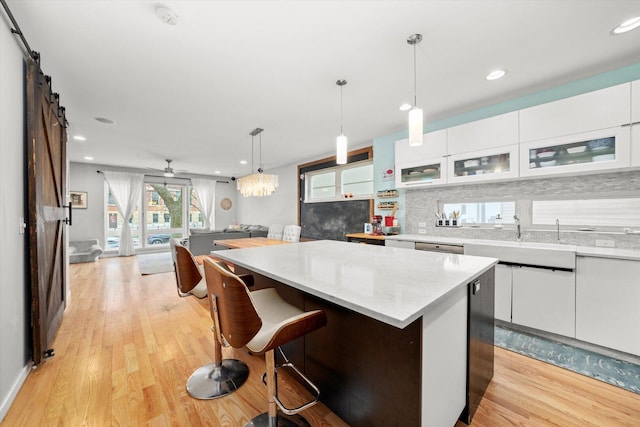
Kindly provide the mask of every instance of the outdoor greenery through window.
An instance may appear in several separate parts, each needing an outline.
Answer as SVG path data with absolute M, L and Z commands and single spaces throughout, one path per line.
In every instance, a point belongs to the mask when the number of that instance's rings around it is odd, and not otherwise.
M 306 195 L 305 202 L 331 201 L 356 198 L 371 198 L 373 194 L 373 165 L 371 161 L 366 161 L 346 165 L 323 169 L 307 173 L 305 181 Z
M 201 228 L 204 224 L 202 213 L 198 207 L 197 198 L 192 188 L 186 184 L 176 183 L 154 182 L 147 180 L 144 185 L 141 200 L 133 214 L 130 224 L 135 247 L 145 247 L 153 245 L 168 245 L 170 238 L 187 236 L 188 228 Z M 107 191 L 106 212 L 106 245 L 108 250 L 117 250 L 119 246 L 119 237 L 124 219 L 118 212 L 116 205 L 108 186 L 106 186 Z

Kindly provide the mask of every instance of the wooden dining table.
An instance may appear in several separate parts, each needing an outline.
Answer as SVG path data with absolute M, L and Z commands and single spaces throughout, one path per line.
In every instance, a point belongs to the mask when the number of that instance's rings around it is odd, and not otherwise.
M 230 239 L 216 240 L 214 241 L 214 245 L 222 246 L 226 247 L 230 249 L 238 249 L 256 247 L 281 245 L 286 244 L 290 244 L 291 242 L 281 240 L 273 239 L 269 239 L 265 237 L 253 237 L 249 238 Z

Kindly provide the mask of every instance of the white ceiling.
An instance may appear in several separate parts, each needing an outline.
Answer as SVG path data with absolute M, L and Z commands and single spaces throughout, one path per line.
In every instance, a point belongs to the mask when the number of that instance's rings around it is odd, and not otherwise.
M 32 49 L 41 52 L 43 70 L 52 77 L 54 91 L 59 92 L 70 123 L 70 137 L 79 133 L 87 138 L 87 142 L 70 141 L 69 154 L 71 161 L 86 162 L 83 156 L 92 156 L 95 163 L 122 166 L 164 168 L 164 158 L 174 159 L 173 166 L 193 173 L 241 176 L 251 172 L 251 130 L 262 126 L 262 158 L 265 169 L 331 155 L 340 129 L 340 90 L 335 80 L 344 78 L 344 130 L 352 147 L 370 146 L 372 139 L 405 129 L 407 113 L 397 107 L 413 99 L 413 50 L 405 39 L 415 32 L 425 36 L 417 48 L 417 97 L 427 123 L 628 65 L 640 62 L 640 30 L 612 37 L 609 32 L 622 21 L 640 15 L 640 1 L 593 0 L 413 1 L 212 1 L 168 0 L 163 2 L 179 15 L 176 27 L 165 24 L 154 15 L 159 2 L 127 0 L 6 0 Z M 497 68 L 508 68 L 507 77 L 490 83 L 484 75 Z M 95 116 L 113 119 L 116 125 L 105 125 L 94 120 Z M 254 171 L 259 166 L 256 150 Z

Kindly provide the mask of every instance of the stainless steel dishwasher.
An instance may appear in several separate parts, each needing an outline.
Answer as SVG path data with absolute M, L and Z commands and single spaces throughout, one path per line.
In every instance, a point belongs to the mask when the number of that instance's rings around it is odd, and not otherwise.
M 458 254 L 464 254 L 464 247 L 461 245 L 441 244 L 437 243 L 431 243 L 415 242 L 415 249 L 418 250 L 437 252 L 449 253 Z

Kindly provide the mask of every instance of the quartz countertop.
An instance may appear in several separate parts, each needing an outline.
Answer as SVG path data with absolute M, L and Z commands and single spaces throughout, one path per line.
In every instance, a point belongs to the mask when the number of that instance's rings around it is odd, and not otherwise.
M 286 284 L 292 287 L 396 327 L 404 328 L 428 310 L 435 307 L 458 287 L 464 286 L 496 264 L 498 259 L 472 256 L 419 251 L 410 251 L 398 248 L 324 240 L 287 245 L 218 251 L 215 256 L 237 265 Z
M 415 241 L 413 242 L 436 243 L 462 246 L 468 243 L 502 246 L 513 246 L 539 248 L 546 248 L 552 250 L 574 251 L 577 256 L 584 256 L 610 258 L 640 261 L 640 250 L 630 249 L 610 248 L 590 246 L 579 246 L 562 244 L 546 243 L 506 241 L 452 237 L 434 236 L 418 234 L 397 234 L 399 235 L 386 236 L 386 240 Z

